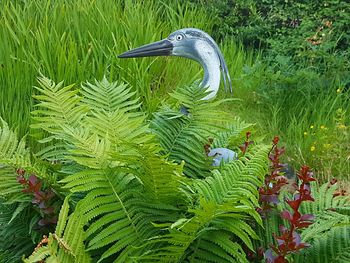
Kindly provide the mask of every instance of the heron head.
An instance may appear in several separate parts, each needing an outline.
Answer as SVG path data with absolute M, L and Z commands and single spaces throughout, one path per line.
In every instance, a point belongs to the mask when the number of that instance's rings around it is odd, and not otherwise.
M 225 88 L 229 87 L 232 92 L 232 86 L 228 70 L 223 56 L 218 46 L 211 36 L 205 32 L 201 30 L 193 28 L 183 28 L 172 33 L 165 39 L 136 48 L 128 51 L 119 55 L 118 58 L 134 58 L 139 57 L 162 56 L 176 56 L 188 58 L 197 61 L 203 65 L 206 59 L 214 58 L 219 60 L 220 66 L 224 81 Z

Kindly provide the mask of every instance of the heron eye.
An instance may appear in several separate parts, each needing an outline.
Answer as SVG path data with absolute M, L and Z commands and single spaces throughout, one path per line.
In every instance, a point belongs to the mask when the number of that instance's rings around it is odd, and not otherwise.
M 176 41 L 177 40 L 179 41 L 183 39 L 183 36 L 181 35 L 177 35 L 176 37 Z

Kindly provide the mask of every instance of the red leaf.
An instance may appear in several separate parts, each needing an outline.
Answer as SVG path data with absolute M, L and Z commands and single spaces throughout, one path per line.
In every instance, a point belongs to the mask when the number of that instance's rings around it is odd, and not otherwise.
M 288 261 L 283 257 L 285 256 L 277 256 L 279 257 L 275 258 L 276 259 L 272 262 L 277 263 L 288 263 Z
M 337 183 L 337 179 L 333 178 L 330 182 L 330 185 L 333 185 Z
M 41 187 L 42 184 L 35 175 L 31 175 L 28 180 L 28 188 L 26 192 L 29 192 L 34 193 L 39 191 Z
M 300 220 L 304 221 L 308 221 L 316 219 L 314 218 L 316 217 L 312 214 L 305 214 L 301 216 Z
M 285 210 L 286 211 L 281 212 L 281 217 L 284 219 L 288 220 L 290 223 L 292 220 L 292 216 L 289 211 Z
M 27 180 L 25 179 L 23 175 L 20 175 L 16 177 L 17 182 L 19 182 L 21 184 L 27 184 Z
M 297 211 L 299 207 L 300 202 L 297 198 L 297 200 L 288 200 L 286 201 L 293 210 L 293 211 Z
M 21 176 L 23 176 L 25 174 L 25 170 L 20 168 L 16 170 L 16 173 Z
M 251 136 L 251 132 L 249 130 L 247 133 L 246 131 L 246 135 L 247 141 Z
M 315 181 L 317 180 L 313 178 L 313 174 L 309 167 L 307 166 L 302 166 L 300 170 L 297 175 L 300 180 L 304 182 L 302 183 L 306 183 L 310 182 Z

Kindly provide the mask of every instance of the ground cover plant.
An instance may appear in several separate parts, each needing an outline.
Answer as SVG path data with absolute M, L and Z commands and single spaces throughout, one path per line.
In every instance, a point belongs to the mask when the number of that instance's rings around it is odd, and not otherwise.
M 70 1 L 5 1 L 0 2 L 0 252 L 0 262 L 310 262 L 349 262 L 349 199 L 347 193 L 350 170 L 349 117 L 348 11 L 349 5 L 341 1 L 325 1 L 325 6 L 295 2 L 302 11 L 302 20 L 295 16 L 296 8 L 281 1 L 187 1 Z M 174 58 L 148 58 L 136 60 L 117 60 L 116 55 L 131 48 L 163 38 L 171 32 L 182 27 L 199 27 L 218 39 L 233 80 L 234 95 L 220 92 L 218 98 L 208 102 L 199 99 L 205 96 L 195 80 L 201 78 L 201 69 L 195 62 Z M 219 147 L 230 148 L 239 154 L 236 160 L 214 167 L 207 151 Z M 181 105 L 188 107 L 190 114 L 186 116 L 178 112 Z M 307 18 L 311 9 L 315 15 Z

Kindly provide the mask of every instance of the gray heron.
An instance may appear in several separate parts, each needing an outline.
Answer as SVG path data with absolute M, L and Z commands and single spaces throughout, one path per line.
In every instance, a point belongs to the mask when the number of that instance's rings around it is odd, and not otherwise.
M 193 28 L 183 28 L 172 33 L 165 39 L 130 50 L 118 56 L 120 58 L 131 58 L 157 56 L 176 56 L 188 58 L 196 61 L 200 63 L 204 70 L 204 76 L 200 86 L 206 89 L 210 93 L 202 99 L 206 100 L 216 97 L 220 84 L 221 72 L 223 77 L 224 85 L 226 91 L 229 89 L 232 93 L 232 84 L 227 66 L 223 56 L 218 46 L 211 36 L 201 30 Z
M 194 60 L 200 63 L 204 70 L 204 76 L 202 82 L 200 83 L 200 87 L 206 89 L 210 93 L 202 99 L 204 100 L 208 100 L 215 97 L 218 91 L 220 85 L 221 73 L 223 77 L 224 85 L 226 91 L 230 90 L 232 93 L 232 84 L 227 66 L 223 56 L 218 46 L 211 36 L 205 32 L 201 30 L 193 28 L 183 28 L 172 33 L 165 39 L 133 49 L 119 55 L 118 58 L 132 58 L 158 56 L 176 56 L 183 57 Z M 237 158 L 237 153 L 225 148 L 215 148 L 210 151 L 208 156 L 213 157 L 213 166 L 217 166 L 222 162 L 229 162 Z M 181 112 L 186 115 L 189 113 L 182 107 Z

